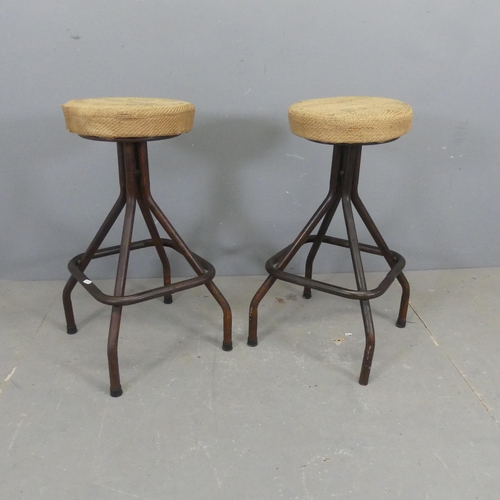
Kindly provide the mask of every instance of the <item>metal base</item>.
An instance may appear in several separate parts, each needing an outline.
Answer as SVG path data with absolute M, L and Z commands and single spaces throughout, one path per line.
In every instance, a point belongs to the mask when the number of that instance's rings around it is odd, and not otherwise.
M 138 139 L 124 140 L 117 140 L 120 189 L 119 197 L 85 253 L 76 256 L 68 264 L 71 275 L 63 291 L 63 302 L 68 334 L 77 333 L 71 298 L 72 291 L 78 282 L 97 300 L 112 307 L 111 319 L 108 340 L 108 360 L 110 379 L 110 395 L 118 398 L 122 393 L 119 371 L 117 350 L 122 306 L 162 297 L 165 304 L 172 304 L 172 294 L 204 284 L 223 310 L 223 350 L 228 351 L 232 349 L 232 314 L 229 304 L 213 282 L 215 271 L 212 265 L 189 249 L 153 198 L 150 191 L 149 170 L 147 151 L 147 139 Z M 131 295 L 124 296 L 129 257 L 131 251 L 154 246 L 163 267 L 163 286 L 158 288 Z M 114 254 L 119 255 L 115 285 L 113 296 L 104 294 L 84 273 L 91 260 L 108 256 Z M 184 256 L 198 276 L 172 284 L 170 266 L 164 246 L 169 247 Z M 125 206 L 125 212 L 121 245 L 101 249 L 99 248 Z M 150 239 L 132 242 L 132 236 L 136 206 L 140 209 L 151 237 Z M 168 235 L 170 239 L 160 238 L 154 219 L 155 217 Z
M 342 297 L 359 300 L 363 319 L 366 340 L 363 360 L 359 380 L 360 385 L 368 385 L 375 344 L 375 333 L 369 300 L 381 296 L 396 278 L 402 287 L 402 295 L 397 323 L 398 327 L 405 327 L 410 291 L 409 285 L 402 271 L 406 262 L 401 255 L 389 249 L 359 197 L 358 188 L 362 144 L 334 145 L 329 194 L 293 243 L 276 254 L 265 263 L 269 275 L 253 298 L 250 307 L 250 317 L 248 346 L 257 346 L 257 333 L 258 305 L 277 279 L 304 286 L 303 295 L 304 299 L 310 299 L 314 289 Z M 349 248 L 351 255 L 356 281 L 357 290 L 347 289 L 312 279 L 313 262 L 322 243 Z M 391 270 L 376 288 L 368 291 L 361 256 L 361 252 L 384 256 Z M 302 246 L 307 243 L 312 243 L 306 262 L 305 277 L 297 276 L 284 270 Z M 341 202 L 347 231 L 347 240 L 325 236 L 338 207 Z M 376 246 L 359 243 L 354 220 L 353 205 L 372 237 Z M 317 234 L 310 235 L 321 220 L 322 221 Z

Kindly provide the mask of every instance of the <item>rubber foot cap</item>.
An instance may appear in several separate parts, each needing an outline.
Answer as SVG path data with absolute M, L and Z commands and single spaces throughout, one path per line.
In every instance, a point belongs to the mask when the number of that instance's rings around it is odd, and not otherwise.
M 399 328 L 404 328 L 406 325 L 406 320 L 400 320 L 398 319 L 396 323 L 396 326 Z
M 311 299 L 312 295 L 311 291 L 304 291 L 303 294 L 303 298 L 307 299 Z
M 257 340 L 253 340 L 249 339 L 247 341 L 247 345 L 251 347 L 256 347 L 258 345 L 258 341 Z
M 173 299 L 170 295 L 169 297 L 165 296 L 164 297 L 164 303 L 167 304 L 171 304 L 173 303 Z
M 117 390 L 111 390 L 110 388 L 110 395 L 115 398 L 118 397 L 120 397 L 123 393 L 122 389 L 121 388 Z
M 224 351 L 232 351 L 233 347 L 232 343 L 228 344 L 224 344 L 223 342 L 222 349 Z
M 71 334 L 76 334 L 78 330 L 76 326 L 72 327 L 67 327 L 67 334 L 73 335 Z

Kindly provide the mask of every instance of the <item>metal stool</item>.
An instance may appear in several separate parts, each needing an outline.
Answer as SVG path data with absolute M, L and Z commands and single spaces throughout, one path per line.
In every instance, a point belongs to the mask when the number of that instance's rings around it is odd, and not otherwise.
M 410 130 L 412 121 L 412 110 L 409 105 L 390 99 L 371 97 L 341 97 L 302 101 L 291 106 L 288 113 L 291 130 L 294 134 L 312 141 L 334 145 L 329 193 L 326 198 L 292 244 L 280 251 L 266 262 L 266 269 L 269 275 L 251 301 L 248 346 L 257 346 L 257 333 L 258 305 L 277 279 L 304 286 L 303 297 L 310 299 L 312 289 L 360 301 L 366 339 L 363 361 L 359 381 L 362 386 L 368 383 L 375 345 L 375 333 L 369 300 L 381 296 L 397 277 L 402 289 L 402 296 L 396 325 L 401 328 L 405 327 L 410 291 L 409 285 L 402 271 L 406 262 L 401 255 L 389 249 L 358 195 L 358 184 L 362 145 L 378 144 L 395 140 Z M 350 249 L 356 282 L 357 290 L 343 288 L 312 279 L 313 262 L 322 242 Z M 360 252 L 383 256 L 391 269 L 378 287 L 368 291 Z M 312 243 L 306 262 L 305 277 L 294 275 L 284 270 L 300 248 L 307 243 Z M 347 240 L 325 235 L 341 201 L 347 230 Z M 353 215 L 353 205 L 377 245 L 359 244 Z M 311 234 L 322 219 L 317 235 Z
M 150 188 L 147 146 L 147 141 L 168 139 L 190 131 L 194 121 L 194 107 L 191 103 L 170 99 L 124 98 L 70 100 L 63 107 L 67 129 L 87 139 L 117 142 L 120 194 L 112 209 L 86 251 L 70 260 L 68 267 L 72 275 L 63 290 L 63 302 L 67 325 L 67 334 L 77 333 L 71 298 L 71 292 L 78 281 L 97 300 L 112 307 L 107 349 L 110 380 L 110 394 L 114 397 L 122 396 L 117 351 L 122 306 L 162 297 L 167 304 L 172 303 L 172 294 L 198 286 L 205 285 L 223 310 L 223 350 L 228 351 L 232 350 L 231 326 L 232 316 L 229 304 L 213 282 L 215 270 L 212 265 L 189 249 L 152 197 Z M 126 278 L 130 251 L 154 246 L 163 267 L 163 286 L 125 297 Z M 92 259 L 114 255 L 119 254 L 114 294 L 106 295 L 83 273 Z M 170 264 L 164 247 L 170 247 L 184 257 L 198 276 L 171 284 Z M 98 249 L 124 207 L 125 211 L 121 245 Z M 151 239 L 132 242 L 132 235 L 136 205 L 138 205 L 150 233 Z M 153 217 L 155 217 L 171 239 L 160 238 Z

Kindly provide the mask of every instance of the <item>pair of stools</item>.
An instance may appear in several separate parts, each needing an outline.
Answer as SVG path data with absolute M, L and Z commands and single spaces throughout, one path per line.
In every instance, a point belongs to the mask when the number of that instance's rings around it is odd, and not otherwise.
M 118 362 L 118 339 L 123 306 L 162 297 L 166 304 L 172 303 L 172 294 L 204 284 L 221 307 L 223 314 L 223 351 L 232 350 L 231 310 L 227 301 L 214 283 L 215 269 L 210 263 L 190 250 L 151 195 L 147 147 L 147 141 L 168 139 L 190 131 L 193 125 L 195 108 L 191 103 L 169 99 L 127 98 L 69 100 L 63 107 L 67 129 L 87 139 L 117 142 L 120 193 L 116 202 L 86 251 L 70 260 L 68 265 L 71 275 L 62 293 L 68 334 L 77 333 L 70 293 L 78 282 L 97 300 L 112 307 L 108 341 L 108 358 L 111 397 L 122 395 Z M 312 289 L 360 301 L 366 341 L 359 383 L 364 385 L 368 383 L 375 345 L 375 334 L 369 300 L 382 295 L 396 278 L 403 289 L 397 325 L 405 327 L 410 292 L 409 285 L 402 271 L 405 264 L 403 257 L 388 247 L 358 195 L 358 185 L 362 145 L 383 143 L 395 140 L 411 130 L 412 107 L 400 101 L 374 97 L 340 97 L 302 101 L 289 107 L 290 128 L 293 133 L 308 140 L 334 145 L 329 190 L 325 199 L 293 243 L 266 261 L 266 269 L 269 275 L 253 298 L 250 308 L 249 346 L 257 346 L 257 306 L 277 279 L 304 286 L 303 296 L 309 300 Z M 313 263 L 322 242 L 350 249 L 356 282 L 356 291 L 312 279 Z M 130 295 L 124 295 L 130 251 L 148 247 L 155 247 L 163 268 L 163 286 Z M 117 254 L 118 260 L 114 295 L 105 295 L 84 273 L 91 260 Z M 384 257 L 391 270 L 376 288 L 368 290 L 363 269 L 361 251 Z M 183 255 L 195 273 L 195 277 L 171 283 L 171 272 L 165 246 Z M 304 277 L 284 271 L 300 248 L 307 243 L 313 243 L 307 258 Z M 347 240 L 327 236 L 327 230 L 341 202 L 347 231 Z M 120 246 L 99 248 L 124 207 L 125 212 Z M 138 205 L 152 238 L 133 242 L 132 236 L 135 212 Z M 373 239 L 376 245 L 359 244 L 354 220 L 353 205 Z M 160 237 L 154 218 L 168 234 L 168 239 Z M 321 221 L 317 234 L 311 234 Z

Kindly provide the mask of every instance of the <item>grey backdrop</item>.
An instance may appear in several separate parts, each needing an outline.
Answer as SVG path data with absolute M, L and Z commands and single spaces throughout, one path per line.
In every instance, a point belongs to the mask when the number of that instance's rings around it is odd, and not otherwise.
M 1 233 L 0 279 L 61 279 L 67 277 L 66 262 L 86 247 L 117 196 L 117 170 L 114 144 L 87 141 L 66 132 L 60 105 L 73 98 L 116 96 L 172 97 L 192 101 L 197 107 L 194 130 L 185 136 L 149 145 L 154 195 L 191 248 L 212 262 L 220 275 L 264 274 L 264 261 L 294 238 L 326 193 L 331 149 L 296 137 L 288 131 L 287 107 L 301 99 L 343 95 L 372 95 L 396 98 L 412 104 L 415 117 L 412 131 L 395 143 L 364 148 L 360 193 L 391 247 L 405 255 L 409 269 L 500 266 L 499 141 L 499 33 L 500 5 L 497 1 L 449 0 L 317 0 L 80 0 L 3 0 L 0 19 L 0 164 L 2 179 L 0 186 Z M 160 272 L 154 255 L 145 251 L 132 257 L 130 276 L 158 276 Z M 322 252 L 316 270 L 324 272 L 350 270 L 349 254 L 341 250 L 337 253 Z M 95 264 L 92 277 L 112 277 L 114 267 L 108 262 Z M 174 258 L 176 275 L 187 274 L 187 266 Z M 383 269 L 385 264 L 368 259 L 367 269 Z M 137 236 L 145 235 L 143 224 L 137 226 Z M 118 230 L 109 239 L 117 242 Z

